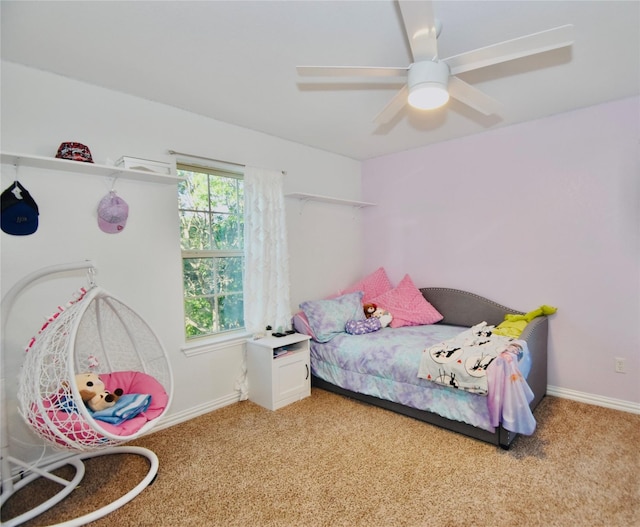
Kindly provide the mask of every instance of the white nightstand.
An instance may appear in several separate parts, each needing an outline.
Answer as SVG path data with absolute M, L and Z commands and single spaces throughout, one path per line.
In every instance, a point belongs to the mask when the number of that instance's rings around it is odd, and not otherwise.
M 311 394 L 309 336 L 297 333 L 281 337 L 266 337 L 256 340 L 247 341 L 247 360 L 249 391 L 249 399 L 254 402 L 270 410 L 276 410 Z

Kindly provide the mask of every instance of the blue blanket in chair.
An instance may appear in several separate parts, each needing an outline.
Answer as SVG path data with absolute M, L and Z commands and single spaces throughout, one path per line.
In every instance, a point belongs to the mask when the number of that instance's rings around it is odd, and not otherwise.
M 109 408 L 92 413 L 92 418 L 117 425 L 140 414 L 146 410 L 151 402 L 151 395 L 143 394 L 124 394 L 118 400 L 114 406 Z

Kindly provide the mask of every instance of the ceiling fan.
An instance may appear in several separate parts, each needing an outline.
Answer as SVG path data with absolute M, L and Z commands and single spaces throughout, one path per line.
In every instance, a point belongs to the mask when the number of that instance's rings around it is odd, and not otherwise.
M 390 122 L 407 102 L 412 106 L 421 109 L 432 109 L 442 106 L 452 97 L 485 115 L 499 114 L 501 106 L 499 102 L 456 76 L 461 73 L 571 45 L 573 41 L 573 25 L 569 24 L 480 48 L 443 59 L 438 56 L 437 39 L 442 27 L 440 21 L 434 17 L 432 2 L 428 0 L 398 0 L 399 5 L 414 61 L 408 67 L 312 66 L 298 66 L 297 71 L 301 76 L 382 77 L 407 77 L 407 83 L 374 119 L 374 123 L 381 125 Z

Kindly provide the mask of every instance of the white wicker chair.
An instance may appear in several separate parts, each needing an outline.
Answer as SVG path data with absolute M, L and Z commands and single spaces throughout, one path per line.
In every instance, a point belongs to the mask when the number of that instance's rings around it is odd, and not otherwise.
M 172 392 L 171 373 L 164 349 L 158 338 L 148 325 L 130 308 L 99 287 L 95 286 L 88 290 L 81 289 L 71 301 L 52 315 L 30 343 L 21 373 L 18 395 L 21 415 L 37 433 L 55 447 L 69 448 L 80 451 L 92 451 L 132 440 L 150 430 L 162 414 L 147 422 L 133 434 L 125 435 L 112 434 L 98 421 L 94 420 L 82 400 L 75 382 L 75 375 L 84 372 L 108 373 L 122 371 L 134 371 L 148 374 L 164 387 L 168 395 Z M 70 405 L 75 411 L 69 411 Z
M 41 476 L 57 482 L 64 487 L 57 495 L 35 508 L 2 524 L 7 527 L 18 525 L 40 514 L 66 497 L 80 482 L 84 473 L 82 460 L 104 454 L 129 453 L 146 457 L 150 464 L 149 473 L 136 487 L 116 501 L 91 513 L 61 524 L 67 526 L 83 525 L 109 513 L 131 500 L 152 482 L 158 470 L 158 460 L 154 453 L 145 448 L 118 446 L 150 431 L 166 412 L 170 404 L 173 387 L 172 373 L 166 352 L 157 336 L 144 320 L 129 307 L 93 283 L 93 263 L 87 262 L 54 266 L 31 274 L 18 283 L 3 299 L 3 321 L 17 294 L 33 281 L 53 273 L 85 268 L 90 270 L 91 284 L 88 290 L 80 289 L 71 301 L 51 316 L 29 344 L 19 380 L 18 401 L 20 413 L 33 430 L 51 446 L 76 452 L 74 456 L 44 467 L 36 467 L 8 455 L 7 423 L 3 423 L 2 464 L 3 479 L 11 472 L 10 463 L 25 469 L 28 475 L 15 484 L 11 479 L 3 480 L 2 503 L 18 490 Z M 93 372 L 104 375 L 116 372 L 135 372 L 157 384 L 157 390 L 163 394 L 163 404 L 147 417 L 141 414 L 140 424 L 123 433 L 116 432 L 115 428 L 94 419 L 84 404 L 75 381 L 75 374 Z M 52 474 L 53 470 L 66 464 L 74 466 L 77 474 L 70 482 Z

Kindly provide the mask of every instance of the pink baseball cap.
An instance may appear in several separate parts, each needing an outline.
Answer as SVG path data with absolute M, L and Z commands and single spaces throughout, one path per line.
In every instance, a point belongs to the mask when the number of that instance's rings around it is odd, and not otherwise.
M 124 229 L 128 216 L 129 208 L 126 202 L 117 195 L 115 191 L 110 191 L 100 202 L 98 206 L 98 224 L 100 229 L 106 233 L 118 233 Z

